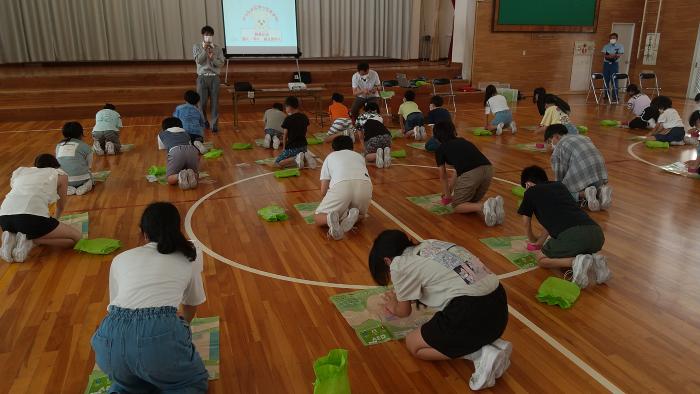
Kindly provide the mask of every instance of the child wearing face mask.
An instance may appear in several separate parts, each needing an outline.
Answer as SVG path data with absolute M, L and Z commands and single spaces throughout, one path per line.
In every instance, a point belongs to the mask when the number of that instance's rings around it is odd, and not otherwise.
M 683 122 L 678 112 L 672 106 L 672 100 L 666 96 L 657 96 L 652 101 L 651 106 L 658 108 L 660 114 L 655 128 L 647 137 L 650 139 L 664 142 L 668 142 L 672 145 L 684 145 L 685 130 Z

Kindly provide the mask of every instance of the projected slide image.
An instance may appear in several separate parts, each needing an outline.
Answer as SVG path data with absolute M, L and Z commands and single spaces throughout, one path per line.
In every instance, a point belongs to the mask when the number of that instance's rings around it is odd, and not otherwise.
M 264 2 L 259 0 L 223 0 L 224 17 L 227 52 L 240 53 L 264 53 L 269 50 L 273 53 L 297 53 L 296 9 L 294 0 L 281 0 Z

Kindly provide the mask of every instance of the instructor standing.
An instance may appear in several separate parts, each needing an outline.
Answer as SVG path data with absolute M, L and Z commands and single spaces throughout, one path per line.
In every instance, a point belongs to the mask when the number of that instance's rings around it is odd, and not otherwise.
M 618 62 L 624 53 L 624 49 L 622 45 L 618 43 L 618 33 L 612 33 L 609 37 L 609 43 L 604 46 L 602 50 L 604 57 L 603 71 L 604 79 L 607 85 L 608 89 L 612 91 L 611 101 L 617 101 L 618 93 L 617 80 L 613 78 L 614 74 L 619 72 L 619 64 Z
M 220 83 L 219 76 L 220 69 L 225 62 L 223 51 L 219 46 L 213 43 L 213 39 L 214 31 L 212 27 L 207 25 L 202 28 L 203 42 L 193 46 L 193 56 L 197 65 L 197 92 L 200 96 L 199 107 L 203 114 L 205 119 L 205 126 L 215 133 L 218 132 L 218 99 Z M 211 97 L 211 117 L 207 117 L 207 102 Z

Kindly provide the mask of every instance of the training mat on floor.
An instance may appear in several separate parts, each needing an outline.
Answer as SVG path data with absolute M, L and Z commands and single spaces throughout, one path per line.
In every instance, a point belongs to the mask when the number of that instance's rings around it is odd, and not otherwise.
M 407 143 L 406 145 L 409 147 L 420 150 L 426 151 L 425 144 L 426 143 L 418 142 L 416 143 Z
M 295 209 L 296 209 L 307 224 L 314 224 L 314 219 L 315 211 L 318 206 L 321 202 L 308 202 L 304 203 L 293 204 Z
M 408 333 L 429 321 L 438 310 L 434 308 L 424 307 L 418 309 L 413 304 L 411 313 L 408 317 L 400 318 L 390 314 L 384 310 L 384 301 L 381 296 L 389 290 L 386 286 L 340 294 L 329 297 L 331 301 L 336 307 L 344 318 L 355 332 L 362 343 L 366 346 L 404 338 Z
M 520 143 L 522 144 L 517 144 L 513 145 L 514 148 L 522 151 L 535 152 L 542 153 L 546 153 L 547 151 L 545 144 L 541 143 Z
M 88 239 L 89 217 L 88 211 L 82 213 L 70 214 L 60 217 L 59 220 L 60 222 L 68 225 L 75 228 L 82 233 L 82 239 Z
M 440 215 L 450 214 L 454 212 L 454 210 L 451 205 L 442 205 L 441 200 L 441 194 L 430 194 L 432 195 L 420 196 L 406 197 L 409 201 L 435 214 Z
M 199 354 L 202 359 L 209 374 L 209 380 L 214 380 L 220 378 L 219 359 L 220 361 L 219 352 L 220 347 L 219 340 L 219 316 L 204 318 L 194 318 L 191 324 L 192 340 Z M 89 377 L 88 384 L 84 394 L 99 394 L 108 393 L 111 383 L 107 375 L 102 372 L 96 364 L 93 370 Z
M 256 160 L 255 161 L 256 164 L 269 166 L 273 167 L 276 159 L 275 157 L 271 157 L 269 158 L 268 158 Z
M 108 170 L 104 170 L 102 171 L 96 171 L 91 174 L 93 182 L 105 182 L 111 173 L 112 172 Z
M 682 162 L 676 162 L 671 164 L 660 166 L 660 168 L 667 172 L 687 177 L 696 179 L 700 179 L 700 174 L 696 173 L 692 173 L 688 171 L 687 166 Z
M 534 253 L 527 250 L 527 245 L 528 241 L 526 236 L 507 236 L 505 237 L 497 237 L 481 239 L 479 240 L 494 251 L 503 256 L 520 269 L 529 268 L 537 266 L 537 260 Z

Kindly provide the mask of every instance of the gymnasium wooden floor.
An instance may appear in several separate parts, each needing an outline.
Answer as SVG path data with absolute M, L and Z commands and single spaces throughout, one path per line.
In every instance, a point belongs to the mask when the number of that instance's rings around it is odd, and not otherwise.
M 460 360 L 432 363 L 413 359 L 399 341 L 364 348 L 327 297 L 347 290 L 332 286 L 373 285 L 366 264 L 371 241 L 380 231 L 403 224 L 420 237 L 443 239 L 461 244 L 476 254 L 498 275 L 516 270 L 512 264 L 480 243 L 479 238 L 523 234 L 509 182 L 495 181 L 489 194 L 500 193 L 506 201 L 506 225 L 489 229 L 475 216 L 436 216 L 413 205 L 404 197 L 439 192 L 436 169 L 432 155 L 406 147 L 409 157 L 394 162 L 419 166 L 395 166 L 387 170 L 370 169 L 375 188 L 369 219 L 341 242 L 328 241 L 324 231 L 304 223 L 293 208 L 294 203 L 319 200 L 318 170 L 304 170 L 300 178 L 280 180 L 266 174 L 270 169 L 252 162 L 272 154 L 260 148 L 241 152 L 228 148 L 232 142 L 251 142 L 261 134 L 260 114 L 246 114 L 240 131 L 234 132 L 227 112 L 219 136 L 206 136 L 225 151 L 223 158 L 202 164 L 216 182 L 189 191 L 145 182 L 146 168 L 166 162 L 164 153 L 156 150 L 155 137 L 161 118 L 125 118 L 121 141 L 136 144 L 133 151 L 114 157 L 96 158 L 94 170 L 112 169 L 111 177 L 86 196 L 69 198 L 67 212 L 90 212 L 90 237 L 118 237 L 127 249 L 141 244 L 137 222 L 145 205 L 158 199 L 176 203 L 184 217 L 197 201 L 206 196 L 190 217 L 194 236 L 223 259 L 264 272 L 252 273 L 207 256 L 204 274 L 208 300 L 199 310 L 199 316 L 221 316 L 221 379 L 211 382 L 211 393 L 311 393 L 314 360 L 336 347 L 348 349 L 352 388 L 354 393 L 466 393 L 473 364 Z M 573 308 L 565 310 L 538 303 L 534 296 L 541 282 L 553 273 L 540 269 L 503 279 L 513 313 L 504 337 L 515 344 L 511 367 L 491 392 L 700 392 L 700 255 L 698 201 L 700 181 L 666 173 L 633 157 L 628 151 L 655 165 L 695 158 L 694 147 L 674 147 L 668 151 L 649 150 L 626 139 L 633 134 L 623 129 L 598 127 L 599 119 L 620 118 L 623 107 L 585 105 L 581 96 L 566 97 L 572 104 L 574 122 L 590 127 L 589 135 L 605 156 L 614 192 L 611 210 L 592 214 L 607 235 L 604 249 L 614 276 L 607 285 L 587 288 Z M 88 341 L 107 309 L 110 256 L 79 255 L 72 251 L 35 250 L 29 262 L 19 264 L 0 263 L 0 393 L 82 393 L 95 360 Z M 538 141 L 543 137 L 523 128 L 538 122 L 539 116 L 533 104 L 522 101 L 514 109 L 521 131 L 515 136 L 473 137 L 467 127 L 483 125 L 483 110 L 480 105 L 462 106 L 456 119 L 461 133 L 476 142 L 494 164 L 499 179 L 517 182 L 522 167 L 536 163 L 549 168 L 549 154 L 518 151 L 509 144 Z M 0 143 L 4 158 L 0 163 L 0 194 L 8 191 L 10 173 L 19 165 L 29 165 L 36 154 L 53 151 L 63 121 L 0 123 Z M 291 219 L 282 223 L 265 223 L 256 216 L 256 209 L 274 202 L 287 207 Z M 329 144 L 310 147 L 321 158 L 329 152 Z M 334 284 L 323 286 L 298 283 L 301 279 Z M 681 112 L 685 120 L 691 107 L 688 101 Z M 394 146 L 403 147 L 407 141 L 398 138 Z M 235 182 L 241 182 L 212 194 L 207 194 Z M 88 131 L 94 120 L 83 121 Z M 315 124 L 309 132 L 322 130 Z

